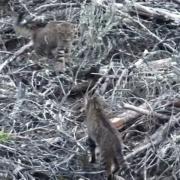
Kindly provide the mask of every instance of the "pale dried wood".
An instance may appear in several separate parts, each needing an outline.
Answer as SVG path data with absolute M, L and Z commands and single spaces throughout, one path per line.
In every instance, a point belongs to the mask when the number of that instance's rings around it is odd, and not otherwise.
M 113 126 L 117 128 L 118 129 L 120 129 L 126 125 L 124 124 L 126 124 L 136 119 L 142 115 L 142 114 L 133 110 L 126 110 L 126 111 L 119 115 L 118 117 L 112 118 L 109 120 L 112 122 Z M 143 104 L 139 106 L 139 108 L 146 109 L 148 108 L 148 104 L 147 103 L 143 103 Z
M 168 120 L 169 118 L 169 116 L 164 115 L 153 111 L 152 108 L 150 110 L 134 106 L 127 103 L 123 103 L 123 108 L 130 110 L 131 110 L 135 111 L 144 115 L 157 117 L 157 118 L 165 120 Z
M 155 17 L 159 17 L 163 18 L 162 17 L 166 20 L 171 20 L 178 24 L 180 23 L 180 13 L 178 12 L 172 12 L 166 9 L 161 8 L 157 8 L 145 6 L 141 5 L 143 4 L 137 3 L 128 3 L 128 7 L 129 11 L 133 11 L 141 15 L 146 15 L 146 16 L 154 18 Z
M 115 128 L 120 129 L 124 127 L 125 125 L 130 123 L 130 124 L 140 117 L 142 115 L 153 116 L 159 119 L 166 120 L 168 120 L 170 117 L 166 115 L 160 113 L 154 112 L 148 103 L 144 103 L 138 107 L 125 103 L 122 103 L 121 106 L 122 107 L 126 109 L 122 114 L 120 114 L 116 117 L 110 119 L 110 120 Z

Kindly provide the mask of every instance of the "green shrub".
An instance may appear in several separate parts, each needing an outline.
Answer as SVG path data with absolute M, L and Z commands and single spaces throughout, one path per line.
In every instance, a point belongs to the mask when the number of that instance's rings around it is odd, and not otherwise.
M 3 142 L 5 142 L 9 140 L 10 139 L 10 135 L 9 134 L 2 131 L 0 131 L 0 143 Z

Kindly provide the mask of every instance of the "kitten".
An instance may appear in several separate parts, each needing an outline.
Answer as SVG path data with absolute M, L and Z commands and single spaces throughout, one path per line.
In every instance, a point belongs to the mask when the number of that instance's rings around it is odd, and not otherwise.
M 38 23 L 33 22 L 30 26 L 25 20 L 23 23 L 23 14 L 21 13 L 17 19 L 16 24 L 16 31 L 28 37 L 30 35 L 32 39 L 34 46 L 35 52 L 39 55 L 48 57 L 48 59 L 56 59 L 56 62 L 52 62 L 56 64 L 57 62 L 61 64 L 62 64 L 62 68 L 65 68 L 65 61 L 68 62 L 70 61 L 70 56 L 72 43 L 74 38 L 76 29 L 74 24 L 65 21 L 57 22 L 50 22 L 46 25 Z
M 99 97 L 95 96 L 90 98 L 89 97 L 86 107 L 86 121 L 88 132 L 88 143 L 92 157 L 91 158 L 91 162 L 95 162 L 96 158 L 96 155 L 95 150 L 97 146 L 99 149 L 103 164 L 104 164 L 108 180 L 112 180 L 114 178 L 114 174 L 119 170 L 120 166 L 124 166 L 128 171 L 129 175 L 130 173 L 130 178 L 132 177 L 131 173 L 126 162 L 125 161 L 123 156 L 122 149 L 121 141 L 119 137 L 119 133 L 111 124 L 107 118 L 107 117 L 102 106 L 101 100 Z

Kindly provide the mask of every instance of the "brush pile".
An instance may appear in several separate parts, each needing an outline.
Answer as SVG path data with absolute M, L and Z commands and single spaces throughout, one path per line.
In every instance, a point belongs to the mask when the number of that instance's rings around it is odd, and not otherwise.
M 15 180 L 19 179 L 28 180 L 38 180 L 92 179 L 101 180 L 105 179 L 103 169 L 99 163 L 91 165 L 88 161 L 86 138 L 87 138 L 86 127 L 84 123 L 83 98 L 87 90 L 92 88 L 105 98 L 105 102 L 110 105 L 107 109 L 112 115 L 111 120 L 114 125 L 121 133 L 124 145 L 124 155 L 130 166 L 137 175 L 134 179 L 141 180 L 175 180 L 180 179 L 180 70 L 180 0 L 129 0 L 124 1 L 118 0 L 114 1 L 102 0 L 71 0 L 67 2 L 63 0 L 9 0 L 8 5 L 0 4 L 0 111 L 0 180 Z M 35 56 L 30 37 L 21 37 L 15 33 L 13 25 L 15 21 L 15 17 L 20 11 L 32 16 L 37 21 L 48 22 L 54 20 L 66 20 L 78 25 L 80 33 L 73 44 L 71 68 L 66 72 L 58 73 L 49 68 L 48 64 Z

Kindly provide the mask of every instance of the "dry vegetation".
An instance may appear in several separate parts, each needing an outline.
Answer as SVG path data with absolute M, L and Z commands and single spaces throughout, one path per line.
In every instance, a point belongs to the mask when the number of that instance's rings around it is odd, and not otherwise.
M 103 168 L 98 164 L 89 164 L 87 158 L 86 127 L 83 121 L 85 117 L 82 111 L 83 95 L 88 87 L 92 87 L 101 94 L 109 105 L 109 111 L 111 115 L 111 120 L 122 135 L 124 146 L 123 150 L 125 157 L 133 171 L 138 175 L 135 179 L 140 180 L 180 180 L 180 77 L 179 51 L 180 47 L 180 0 L 136 0 L 123 2 L 119 0 L 115 2 L 95 0 L 89 1 L 71 0 L 67 3 L 63 0 L 10 0 L 8 6 L 0 8 L 0 131 L 0 180 L 14 180 L 18 179 L 25 180 L 39 180 L 92 179 L 103 180 Z M 56 73 L 44 62 L 34 54 L 30 39 L 16 35 L 13 28 L 15 17 L 19 11 L 25 11 L 28 15 L 33 15 L 35 19 L 47 22 L 51 20 L 67 20 L 79 25 L 80 35 L 74 43 L 72 54 L 73 61 L 67 72 L 60 74 Z

